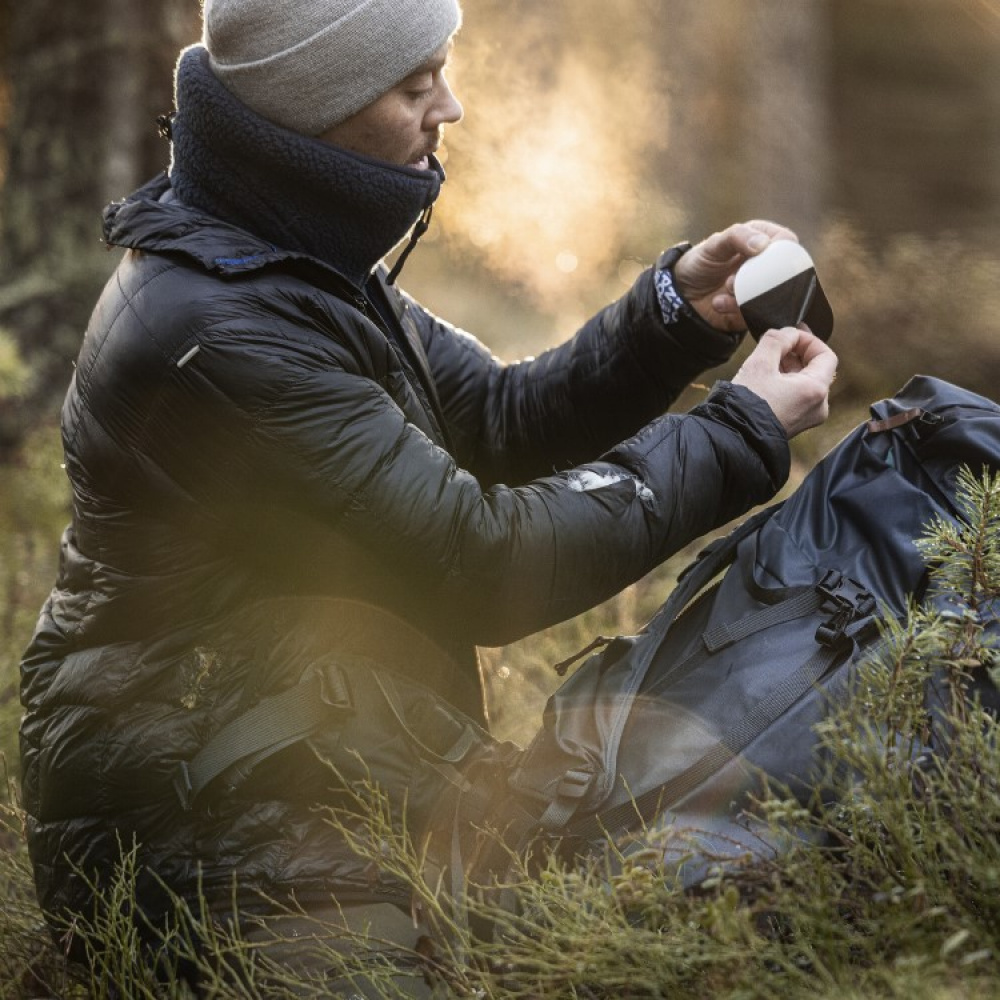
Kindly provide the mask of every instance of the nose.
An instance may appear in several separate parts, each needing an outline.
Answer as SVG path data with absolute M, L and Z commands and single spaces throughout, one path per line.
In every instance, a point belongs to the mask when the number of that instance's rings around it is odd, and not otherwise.
M 464 112 L 463 106 L 455 96 L 447 80 L 442 76 L 439 83 L 440 91 L 438 97 L 428 115 L 427 127 L 431 129 L 437 128 L 442 125 L 458 123 L 462 119 Z

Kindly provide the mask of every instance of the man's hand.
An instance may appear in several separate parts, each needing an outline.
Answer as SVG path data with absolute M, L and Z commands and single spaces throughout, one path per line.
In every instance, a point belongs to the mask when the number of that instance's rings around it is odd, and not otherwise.
M 750 389 L 767 402 L 790 438 L 807 429 L 823 422 L 829 413 L 829 390 L 835 376 L 838 362 L 836 354 L 822 341 L 807 331 L 790 327 L 766 332 L 754 350 L 746 359 L 732 382 Z
M 733 282 L 736 271 L 745 260 L 761 252 L 774 239 L 798 240 L 791 230 L 764 220 L 754 220 L 746 223 L 735 224 L 709 237 L 681 256 L 674 268 L 674 278 L 677 289 L 706 322 L 717 328 L 735 333 L 746 329 L 733 293 Z

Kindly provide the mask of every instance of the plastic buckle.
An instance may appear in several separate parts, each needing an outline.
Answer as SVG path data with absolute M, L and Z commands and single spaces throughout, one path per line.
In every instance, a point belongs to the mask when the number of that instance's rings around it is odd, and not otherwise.
M 816 641 L 822 645 L 833 646 L 842 640 L 848 626 L 856 620 L 870 615 L 875 611 L 877 604 L 874 596 L 860 584 L 836 570 L 828 570 L 816 588 L 826 603 L 832 605 L 832 616 L 817 627 L 815 635 Z
M 573 769 L 566 772 L 560 781 L 557 794 L 558 798 L 578 799 L 585 796 L 590 787 L 594 776 L 592 772 L 581 769 Z

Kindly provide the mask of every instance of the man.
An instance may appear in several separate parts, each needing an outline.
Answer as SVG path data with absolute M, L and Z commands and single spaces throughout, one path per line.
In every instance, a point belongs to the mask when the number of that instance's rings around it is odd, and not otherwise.
M 237 719 L 263 719 L 282 692 L 296 692 L 316 657 L 352 658 L 429 686 L 447 709 L 485 720 L 474 647 L 508 642 L 581 612 L 631 584 L 680 547 L 772 496 L 789 472 L 788 438 L 825 418 L 836 357 L 808 332 L 789 329 L 767 333 L 738 373 L 685 416 L 661 415 L 693 376 L 728 359 L 741 340 L 742 322 L 730 289 L 737 265 L 787 230 L 764 221 L 735 225 L 694 247 L 678 246 L 565 344 L 530 361 L 508 366 L 398 290 L 381 261 L 410 231 L 419 236 L 444 177 L 433 151 L 462 110 L 446 82 L 448 51 L 461 18 L 457 0 L 206 0 L 203 44 L 184 50 L 178 63 L 171 170 L 105 212 L 105 239 L 128 250 L 95 308 L 62 413 L 66 466 L 73 488 L 73 519 L 63 539 L 61 572 L 23 661 L 23 786 L 40 903 L 50 915 L 90 909 L 89 876 L 105 885 L 122 851 L 136 845 L 139 906 L 155 921 L 169 910 L 165 889 L 193 902 L 201 891 L 212 913 L 260 911 L 263 899 L 329 908 L 332 894 L 346 913 L 404 915 L 403 887 L 356 858 L 317 807 L 343 805 L 342 791 L 321 758 L 338 750 L 334 723 L 302 740 L 282 729 L 265 748 L 218 755 L 220 734 Z M 389 760 L 399 735 L 373 716 L 360 750 L 367 761 Z M 375 775 L 400 805 L 414 784 L 404 767 Z M 357 698 L 368 669 L 355 663 L 344 684 Z M 325 687 L 313 699 L 340 704 Z

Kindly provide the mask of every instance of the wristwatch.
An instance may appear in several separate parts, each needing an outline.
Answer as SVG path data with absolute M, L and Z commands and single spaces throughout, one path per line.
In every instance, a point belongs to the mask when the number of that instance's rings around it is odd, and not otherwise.
M 663 252 L 658 259 L 656 265 L 657 269 L 668 270 L 672 272 L 678 260 L 688 251 L 694 246 L 690 241 L 683 241 L 676 244 Z
M 668 326 L 678 321 L 682 316 L 689 317 L 694 315 L 694 311 L 677 287 L 674 277 L 674 268 L 677 262 L 693 245 L 689 242 L 681 242 L 661 254 L 657 261 L 654 272 L 654 280 L 657 296 L 664 321 Z

